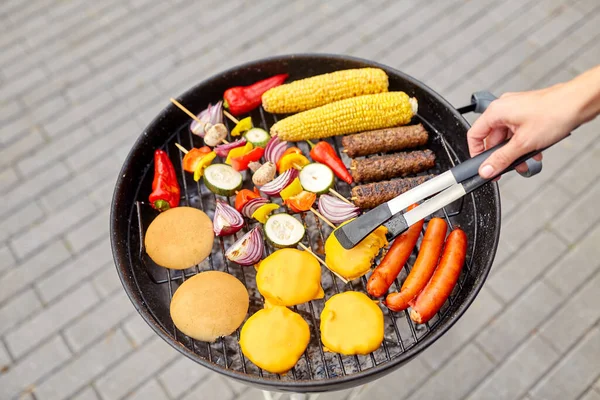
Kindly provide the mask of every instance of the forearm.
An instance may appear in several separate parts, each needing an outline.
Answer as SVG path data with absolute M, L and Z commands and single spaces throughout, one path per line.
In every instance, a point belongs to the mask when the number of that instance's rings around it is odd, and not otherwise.
M 588 122 L 600 114 L 600 64 L 573 79 L 565 84 L 566 96 L 567 101 L 571 102 L 577 117 L 577 125 Z

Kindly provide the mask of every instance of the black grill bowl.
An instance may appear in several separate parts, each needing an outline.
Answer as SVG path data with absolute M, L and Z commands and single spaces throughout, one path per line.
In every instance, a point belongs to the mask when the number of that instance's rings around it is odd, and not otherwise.
M 467 261 L 454 292 L 439 313 L 426 325 L 414 325 L 406 312 L 392 313 L 383 307 L 386 327 L 384 344 L 375 352 L 366 356 L 344 356 L 323 352 L 319 336 L 319 316 L 326 299 L 312 301 L 294 308 L 310 324 L 311 341 L 307 350 L 294 369 L 282 376 L 260 370 L 244 357 L 238 346 L 239 331 L 212 344 L 194 341 L 176 330 L 168 313 L 171 295 L 184 280 L 203 270 L 214 269 L 230 272 L 247 285 L 251 299 L 249 316 L 262 307 L 262 299 L 256 289 L 254 269 L 226 262 L 222 252 L 241 234 L 216 241 L 211 258 L 196 267 L 183 271 L 171 271 L 158 267 L 146 256 L 142 247 L 144 232 L 157 213 L 147 204 L 153 175 L 153 151 L 158 148 L 166 149 L 176 168 L 182 189 L 181 204 L 203 209 L 212 219 L 215 197 L 202 185 L 197 185 L 189 174 L 183 174 L 180 154 L 174 144 L 178 142 L 187 148 L 202 146 L 201 139 L 188 133 L 190 118 L 174 106 L 170 104 L 148 125 L 134 145 L 124 163 L 116 184 L 111 211 L 111 240 L 114 259 L 120 279 L 135 308 L 158 335 L 183 354 L 205 367 L 247 384 L 268 390 L 299 392 L 319 392 L 345 389 L 375 380 L 403 365 L 440 338 L 467 310 L 481 288 L 491 268 L 498 244 L 500 229 L 500 200 L 497 184 L 490 183 L 439 212 L 439 216 L 446 218 L 451 226 L 460 226 L 467 234 L 470 243 Z M 432 135 L 427 147 L 435 152 L 438 160 L 435 173 L 440 173 L 469 157 L 465 134 L 469 126 L 462 116 L 443 98 L 422 83 L 397 70 L 365 60 L 343 56 L 314 54 L 275 57 L 251 62 L 216 75 L 195 86 L 177 99 L 195 113 L 220 100 L 225 89 L 238 85 L 246 85 L 277 73 L 289 73 L 291 80 L 342 69 L 372 66 L 384 69 L 390 77 L 390 90 L 402 90 L 419 100 L 419 111 L 415 121 L 424 123 Z M 323 243 L 331 231 L 310 213 L 300 216 L 309 230 L 303 242 L 323 257 Z M 366 277 L 345 285 L 324 268 L 322 282 L 327 298 L 341 290 L 365 290 Z M 252 113 L 254 123 L 268 129 L 275 118 L 261 109 Z M 406 267 L 390 290 L 397 290 L 409 271 Z M 351 188 L 344 183 L 338 183 L 335 188 L 347 196 Z M 340 138 L 330 139 L 339 151 Z M 308 154 L 307 143 L 298 143 L 300 147 Z M 416 250 L 407 264 L 412 265 L 416 256 Z M 250 179 L 246 177 L 246 186 L 251 186 Z

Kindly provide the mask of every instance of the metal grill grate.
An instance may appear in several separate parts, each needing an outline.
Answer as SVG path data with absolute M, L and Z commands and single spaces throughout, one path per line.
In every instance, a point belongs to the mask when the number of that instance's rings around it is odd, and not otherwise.
M 345 285 L 332 273 L 323 267 L 322 284 L 326 298 L 293 307 L 310 325 L 311 339 L 306 351 L 295 367 L 285 375 L 275 375 L 261 370 L 244 357 L 238 344 L 239 328 L 233 336 L 221 338 L 214 343 L 198 342 L 184 335 L 176 329 L 170 320 L 157 318 L 165 330 L 184 346 L 202 358 L 223 368 L 258 377 L 277 380 L 318 380 L 350 375 L 367 370 L 399 356 L 423 340 L 442 319 L 459 292 L 463 290 L 465 276 L 471 273 L 472 263 L 478 224 L 474 222 L 467 233 L 472 240 L 467 262 L 456 287 L 446 304 L 430 322 L 424 325 L 416 325 L 412 321 L 407 310 L 396 313 L 383 306 L 385 321 L 385 337 L 381 348 L 366 356 L 343 356 L 339 354 L 324 352 L 319 336 L 319 317 L 325 301 L 333 295 L 345 290 L 355 290 L 365 292 L 367 277 L 362 277 Z M 247 219 L 243 230 L 234 235 L 216 239 L 211 256 L 201 264 L 183 271 L 173 271 L 159 267 L 148 258 L 143 247 L 145 229 L 155 214 L 139 194 L 136 202 L 137 230 L 140 251 L 135 255 L 155 286 L 157 293 L 168 305 L 175 290 L 186 279 L 204 270 L 220 270 L 230 273 L 242 281 L 248 289 L 250 297 L 249 316 L 263 307 L 262 299 L 256 287 L 254 268 L 240 266 L 225 259 L 225 250 L 242 235 L 258 223 Z M 196 207 L 205 211 L 212 218 L 216 197 L 233 204 L 233 199 L 214 195 L 201 184 L 195 182 L 182 169 L 182 155 L 174 145 L 175 141 L 187 148 L 201 146 L 201 139 L 192 135 L 186 125 L 172 135 L 163 148 L 171 158 L 181 179 L 183 192 L 181 204 Z M 302 242 L 323 258 L 325 240 L 332 230 L 311 212 L 299 214 L 307 232 Z M 442 134 L 421 118 L 416 117 L 416 121 L 424 124 L 430 134 L 430 141 L 438 159 L 438 173 L 460 161 Z M 477 212 L 472 194 L 441 210 L 437 216 L 445 218 L 452 230 L 454 217 L 462 213 L 465 207 L 472 207 L 473 219 L 477 221 Z M 414 262 L 427 224 L 426 223 L 417 246 L 406 266 L 390 289 L 398 290 Z M 275 117 L 266 113 L 261 108 L 252 114 L 253 121 L 260 121 L 260 126 L 268 131 L 271 124 L 276 121 Z M 336 190 L 345 195 L 349 196 L 350 186 L 336 179 Z M 328 139 L 347 163 L 347 157 L 340 151 L 340 138 Z M 250 173 L 245 172 L 244 187 L 251 187 Z M 309 150 L 307 143 L 294 143 L 307 154 Z M 265 241 L 265 254 L 270 254 L 275 250 Z M 270 200 L 281 205 L 279 197 Z M 231 131 L 232 123 L 225 121 Z M 146 173 L 146 181 L 151 172 Z

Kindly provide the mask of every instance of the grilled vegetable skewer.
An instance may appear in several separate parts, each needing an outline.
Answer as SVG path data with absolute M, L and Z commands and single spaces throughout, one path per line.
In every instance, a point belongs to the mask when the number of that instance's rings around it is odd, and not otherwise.
M 426 145 L 429 135 L 421 123 L 416 125 L 406 126 L 374 130 L 346 136 L 342 138 L 342 144 L 347 155 L 352 158 L 379 153 L 391 152 Z
M 356 182 L 371 182 L 394 178 L 424 171 L 434 167 L 435 165 L 435 154 L 430 150 L 408 152 L 392 154 L 361 159 L 353 159 L 350 168 L 352 176 Z
M 383 181 L 356 186 L 352 189 L 352 200 L 355 205 L 363 209 L 369 208 L 373 208 L 392 199 L 397 196 L 423 183 L 435 175 L 426 175 L 415 177 L 405 178 L 387 181 Z
M 270 131 L 272 136 L 279 136 L 282 140 L 291 141 L 298 141 L 329 137 L 339 135 L 407 124 L 416 113 L 417 109 L 417 99 L 409 97 L 405 92 L 387 92 L 383 93 L 367 95 L 345 99 L 292 115 L 279 121 L 272 126 Z

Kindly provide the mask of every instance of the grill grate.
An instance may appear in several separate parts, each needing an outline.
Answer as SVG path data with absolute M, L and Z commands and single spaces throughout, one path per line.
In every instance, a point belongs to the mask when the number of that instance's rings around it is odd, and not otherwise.
M 175 328 L 172 322 L 156 317 L 166 331 L 173 335 L 176 340 L 202 358 L 223 368 L 262 378 L 278 380 L 317 380 L 349 375 L 366 370 L 396 357 L 407 351 L 425 338 L 442 318 L 463 287 L 466 276 L 471 273 L 478 224 L 474 223 L 467 234 L 472 240 L 466 264 L 453 293 L 437 315 L 426 325 L 415 325 L 409 317 L 408 310 L 396 313 L 383 306 L 385 319 L 385 337 L 381 348 L 366 356 L 347 356 L 324 352 L 320 341 L 319 328 L 319 317 L 325 301 L 333 295 L 345 290 L 365 291 L 367 280 L 365 276 L 345 285 L 330 271 L 323 267 L 322 284 L 326 298 L 293 307 L 308 323 L 311 331 L 311 339 L 306 351 L 295 367 L 285 375 L 276 375 L 261 370 L 244 357 L 239 346 L 239 328 L 234 337 L 219 338 L 215 343 L 198 342 L 184 335 Z M 173 271 L 159 267 L 148 258 L 143 247 L 145 230 L 155 214 L 145 202 L 144 196 L 139 194 L 136 202 L 137 232 L 139 243 L 138 261 L 156 288 L 158 296 L 168 296 L 163 299 L 168 304 L 178 286 L 188 278 L 204 270 L 220 270 L 230 273 L 242 281 L 248 289 L 250 297 L 249 316 L 262 308 L 262 299 L 256 287 L 254 269 L 231 263 L 225 258 L 225 250 L 242 235 L 258 223 L 245 219 L 245 228 L 234 235 L 216 239 L 211 256 L 201 264 L 183 271 Z M 212 218 L 216 197 L 233 205 L 233 199 L 214 195 L 201 184 L 195 182 L 183 170 L 182 154 L 174 145 L 175 141 L 188 148 L 201 146 L 201 139 L 190 134 L 187 123 L 171 136 L 163 148 L 170 156 L 181 179 L 183 192 L 181 204 L 196 207 L 204 211 Z M 325 238 L 333 230 L 310 212 L 299 214 L 307 233 L 302 242 L 323 258 Z M 416 117 L 417 122 L 423 122 L 430 134 L 430 142 L 436 144 L 437 165 L 453 166 L 460 161 L 441 133 L 421 118 Z M 462 213 L 466 202 L 475 203 L 472 194 L 441 210 L 436 216 L 444 217 L 452 230 L 454 217 Z M 415 260 L 427 224 L 427 220 L 416 249 L 390 290 L 398 290 Z M 260 126 L 267 131 L 276 118 L 260 109 L 252 113 L 253 121 L 260 121 Z M 336 179 L 335 189 L 349 198 L 350 186 Z M 329 140 L 343 160 L 348 161 L 347 156 L 340 152 L 340 137 Z M 245 172 L 244 187 L 251 187 L 250 173 Z M 307 143 L 294 143 L 307 154 L 309 150 Z M 274 250 L 265 240 L 265 252 L 270 255 Z M 477 209 L 473 206 L 474 220 L 477 221 Z M 281 205 L 279 197 L 270 200 Z M 229 121 L 225 121 L 230 131 L 233 126 Z M 152 174 L 150 168 L 145 180 Z M 439 168 L 436 173 L 447 168 Z

